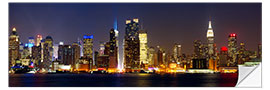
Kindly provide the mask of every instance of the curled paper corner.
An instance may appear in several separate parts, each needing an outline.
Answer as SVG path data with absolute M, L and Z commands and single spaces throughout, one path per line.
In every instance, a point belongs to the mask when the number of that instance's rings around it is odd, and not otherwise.
M 262 87 L 261 84 L 261 63 L 257 64 L 259 65 L 250 66 L 240 65 L 238 67 L 239 72 L 238 73 L 238 81 L 235 87 L 258 87 L 258 88 Z

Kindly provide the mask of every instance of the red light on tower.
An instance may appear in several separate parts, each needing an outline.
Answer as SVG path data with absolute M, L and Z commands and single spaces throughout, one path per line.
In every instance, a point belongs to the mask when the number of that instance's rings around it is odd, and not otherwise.
M 228 51 L 227 47 L 226 46 L 222 46 L 224 47 L 221 47 L 221 51 Z
M 231 36 L 229 37 L 236 37 L 236 34 L 234 33 L 229 35 Z

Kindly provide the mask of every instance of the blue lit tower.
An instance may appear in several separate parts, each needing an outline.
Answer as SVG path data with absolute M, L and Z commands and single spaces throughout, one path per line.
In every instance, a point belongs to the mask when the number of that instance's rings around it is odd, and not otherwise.
M 83 38 L 83 57 L 85 57 L 89 62 L 89 67 L 91 70 L 93 63 L 93 35 L 84 35 Z
M 124 36 L 125 41 L 123 42 L 125 42 L 124 47 L 124 66 L 126 70 L 139 69 L 140 61 L 140 53 L 139 49 L 140 51 L 139 43 L 140 45 L 139 38 L 139 32 L 138 34 L 139 28 L 139 20 L 136 18 L 132 20 L 126 20 L 125 37 Z

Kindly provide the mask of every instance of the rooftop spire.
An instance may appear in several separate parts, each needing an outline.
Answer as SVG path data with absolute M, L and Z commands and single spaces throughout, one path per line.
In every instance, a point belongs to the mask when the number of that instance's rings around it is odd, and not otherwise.
M 211 23 L 211 19 L 209 22 L 209 28 L 208 26 L 209 29 L 212 28 Z
M 12 30 L 12 31 L 16 31 L 16 30 L 15 26 Z

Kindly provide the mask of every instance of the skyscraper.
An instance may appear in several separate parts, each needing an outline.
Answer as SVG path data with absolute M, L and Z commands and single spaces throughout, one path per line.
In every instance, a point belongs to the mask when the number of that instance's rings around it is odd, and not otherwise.
M 42 67 L 46 70 L 49 70 L 50 69 L 51 61 L 52 63 L 53 53 L 53 40 L 51 36 L 47 36 L 45 39 L 43 51 L 44 56 L 43 60 L 44 59 L 42 63 Z
M 118 66 L 118 48 L 116 44 L 117 42 L 115 29 L 114 31 L 113 27 L 110 31 L 110 37 L 109 41 L 110 47 L 109 62 L 109 69 L 111 69 L 116 70 L 116 69 Z
M 10 32 L 9 41 L 9 70 L 10 68 L 10 67 L 14 66 L 17 59 L 21 58 L 20 57 L 19 49 L 20 45 L 19 36 L 16 30 L 16 28 L 13 28 L 11 34 Z
M 139 33 L 138 35 L 139 27 L 139 21 L 138 19 L 134 19 L 132 20 L 126 20 L 126 24 L 124 42 L 125 42 L 124 47 L 124 67 L 127 69 L 139 69 L 140 61 L 140 55 L 139 57 L 140 53 L 139 44 L 140 44 L 139 39 Z
M 93 61 L 93 35 L 84 35 L 83 40 L 83 57 L 84 57 L 89 61 L 89 65 L 90 71 L 92 69 Z
M 148 52 L 148 58 L 149 64 L 150 66 L 154 66 L 155 63 L 155 59 L 154 61 L 155 58 L 154 59 L 155 52 L 155 51 L 154 47 L 149 47 Z
M 36 37 L 36 41 L 35 45 L 38 46 L 40 45 L 42 39 L 42 35 L 39 35 L 39 33 Z
M 148 58 L 148 53 L 147 55 L 148 51 L 147 38 L 147 32 L 146 32 L 142 30 L 140 30 L 139 32 L 139 36 L 140 46 L 139 44 L 140 48 L 140 62 L 142 62 L 144 64 L 149 64 L 149 62 L 147 58 Z
M 173 58 L 176 62 L 180 63 L 180 58 L 182 54 L 181 51 L 181 45 L 176 43 L 175 42 L 173 49 Z
M 237 61 L 236 62 L 237 48 L 237 41 L 236 34 L 232 33 L 234 34 L 230 34 L 228 40 L 228 55 L 230 58 L 230 65 L 234 65 L 232 66 L 236 65 Z
M 204 58 L 203 55 L 204 47 L 201 41 L 202 40 L 195 40 L 194 43 L 194 54 L 195 54 L 194 58 Z
M 214 50 L 215 52 L 214 47 L 214 33 L 211 25 L 211 21 L 209 21 L 209 26 L 207 32 L 207 40 L 208 52 L 208 56 L 207 54 L 208 58 L 212 58 L 214 55 L 215 54 Z

